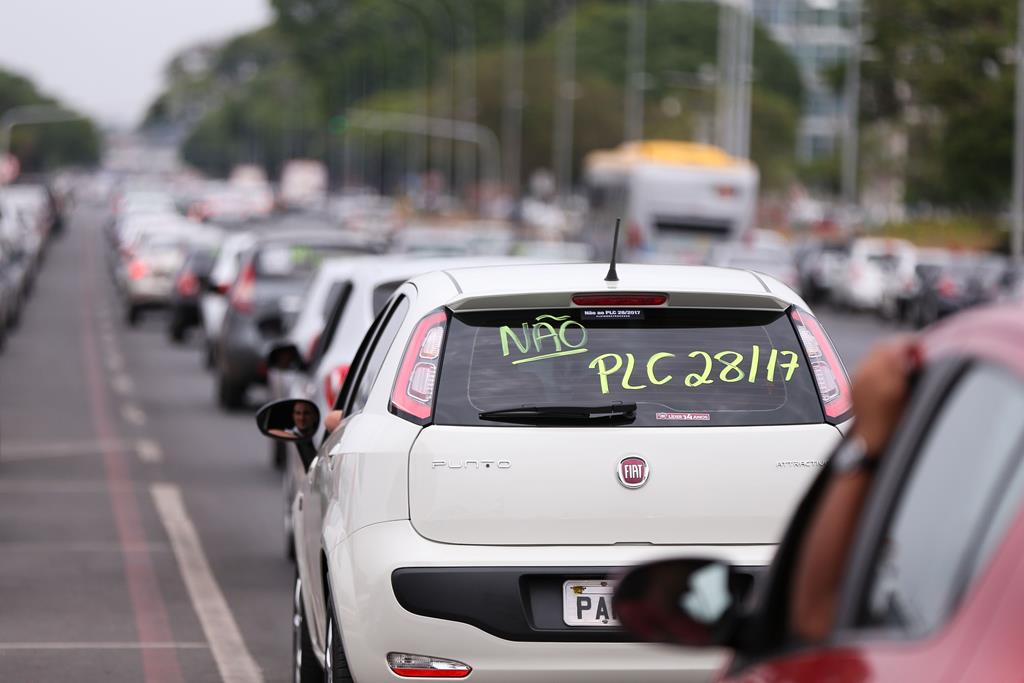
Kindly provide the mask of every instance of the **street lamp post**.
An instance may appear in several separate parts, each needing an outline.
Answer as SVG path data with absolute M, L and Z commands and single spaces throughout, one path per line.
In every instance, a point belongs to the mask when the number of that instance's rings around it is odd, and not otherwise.
M 1018 31 L 1016 51 L 1015 120 L 1012 202 L 1012 215 L 1011 252 L 1014 263 L 1019 267 L 1022 263 L 1022 251 L 1024 251 L 1024 0 L 1018 0 Z
M 5 159 L 9 153 L 13 128 L 19 125 L 37 125 L 69 122 L 83 120 L 84 116 L 50 105 L 26 105 L 8 109 L 0 119 L 0 160 Z

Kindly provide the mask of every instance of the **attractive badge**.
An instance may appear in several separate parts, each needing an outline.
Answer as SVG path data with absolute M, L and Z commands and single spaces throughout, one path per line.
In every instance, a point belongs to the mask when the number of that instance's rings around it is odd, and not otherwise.
M 640 488 L 647 482 L 650 472 L 650 467 L 642 457 L 635 456 L 629 456 L 621 460 L 617 469 L 617 473 L 619 481 L 624 487 L 632 489 Z

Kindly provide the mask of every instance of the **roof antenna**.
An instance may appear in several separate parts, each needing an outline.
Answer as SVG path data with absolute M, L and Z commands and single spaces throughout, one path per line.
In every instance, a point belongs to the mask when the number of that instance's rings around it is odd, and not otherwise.
M 607 282 L 617 282 L 619 279 L 616 270 L 616 256 L 621 218 L 617 218 L 616 220 L 613 243 L 613 248 L 608 272 L 604 280 Z

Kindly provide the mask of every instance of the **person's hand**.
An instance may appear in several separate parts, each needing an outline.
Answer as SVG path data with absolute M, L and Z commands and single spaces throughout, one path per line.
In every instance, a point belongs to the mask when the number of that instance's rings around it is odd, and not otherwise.
M 341 410 L 333 410 L 328 412 L 324 419 L 324 425 L 327 432 L 330 433 L 334 431 L 341 423 L 343 415 Z
M 918 363 L 918 347 L 912 337 L 900 337 L 877 345 L 860 365 L 853 379 L 852 390 L 853 406 L 856 419 L 852 432 L 863 438 L 869 457 L 879 457 L 902 416 L 908 396 L 910 378 Z

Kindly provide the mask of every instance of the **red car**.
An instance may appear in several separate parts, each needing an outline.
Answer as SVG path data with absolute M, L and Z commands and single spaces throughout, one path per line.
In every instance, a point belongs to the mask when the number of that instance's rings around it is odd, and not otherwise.
M 733 652 L 720 677 L 726 683 L 816 683 L 995 682 L 1024 680 L 1024 404 L 1024 308 L 1018 305 L 965 312 L 918 337 L 922 359 L 902 418 L 879 459 L 848 550 L 829 636 L 811 644 L 792 633 L 790 609 L 795 571 L 809 525 L 818 514 L 824 491 L 841 466 L 831 459 L 801 503 L 767 572 L 760 568 L 730 566 L 708 559 L 672 560 L 639 567 L 625 576 L 619 586 L 614 607 L 623 624 L 641 639 L 697 647 L 727 647 Z

